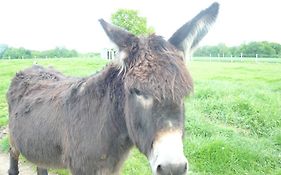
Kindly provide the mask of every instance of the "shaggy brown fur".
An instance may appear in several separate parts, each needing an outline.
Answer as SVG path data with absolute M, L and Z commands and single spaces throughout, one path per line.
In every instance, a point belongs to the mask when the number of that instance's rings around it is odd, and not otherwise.
M 122 81 L 118 76 L 118 70 L 112 65 L 108 65 L 100 74 L 80 79 L 66 77 L 58 73 L 51 69 L 45 69 L 39 66 L 34 66 L 18 73 L 12 81 L 10 90 L 7 94 L 8 98 L 10 118 L 9 126 L 10 130 L 12 153 L 17 156 L 19 152 L 25 156 L 30 161 L 41 167 L 46 168 L 50 167 L 59 168 L 70 168 L 73 174 L 89 174 L 90 171 L 94 174 L 100 174 L 107 172 L 106 174 L 112 174 L 119 168 L 120 160 L 124 159 L 125 154 L 132 145 L 127 133 L 124 118 L 123 105 L 119 102 L 124 96 Z
M 184 65 L 183 59 L 180 55 L 176 50 L 174 46 L 166 42 L 159 36 L 153 35 L 147 38 L 141 38 L 139 42 L 142 43 L 138 48 L 143 52 L 137 52 L 134 57 L 135 58 L 133 65 L 129 65 L 129 69 L 127 75 L 126 84 L 127 88 L 136 88 L 148 94 L 152 95 L 160 101 L 163 99 L 166 99 L 178 101 L 188 94 L 192 89 L 193 85 L 192 80 Z

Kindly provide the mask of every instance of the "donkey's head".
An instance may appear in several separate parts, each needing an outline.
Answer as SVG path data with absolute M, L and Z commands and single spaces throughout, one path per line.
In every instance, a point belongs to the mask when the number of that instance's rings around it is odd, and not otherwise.
M 146 155 L 150 162 L 151 167 L 154 174 L 165 175 L 167 174 L 180 175 L 186 174 L 188 170 L 188 163 L 183 151 L 184 115 L 184 97 L 192 91 L 193 85 L 190 75 L 184 63 L 184 57 L 190 54 L 208 31 L 209 26 L 215 21 L 218 13 L 219 3 L 214 3 L 208 8 L 200 13 L 176 31 L 170 39 L 166 42 L 161 36 L 152 35 L 148 37 L 138 37 L 124 30 L 100 20 L 101 24 L 109 38 L 119 47 L 119 62 L 120 70 L 124 76 L 125 102 L 125 119 L 130 138 L 140 151 Z

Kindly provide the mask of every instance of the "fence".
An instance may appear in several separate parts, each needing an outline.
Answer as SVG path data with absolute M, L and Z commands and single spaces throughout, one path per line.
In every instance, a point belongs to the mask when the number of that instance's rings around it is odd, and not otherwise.
M 217 62 L 254 62 L 258 63 L 259 62 L 276 63 L 281 63 L 281 58 L 273 58 L 255 57 L 242 57 L 244 56 L 236 57 L 219 57 L 221 56 L 215 57 L 210 56 L 208 57 L 193 57 L 192 56 L 191 61 L 200 61 Z
M 193 61 L 197 61 L 216 62 L 253 62 L 257 63 L 260 62 L 260 63 L 264 62 L 271 63 L 281 63 L 281 58 L 273 58 L 255 57 L 242 57 L 244 56 L 237 57 L 231 56 L 233 57 L 218 56 L 216 57 L 210 56 L 208 57 L 191 57 L 190 60 Z M 113 50 L 108 51 L 108 50 L 105 52 L 100 54 L 95 55 L 94 58 L 99 57 L 106 59 L 115 59 L 116 53 L 117 55 L 116 51 L 111 51 Z M 63 58 L 61 57 L 56 57 L 50 58 L 46 56 L 47 57 L 36 57 L 36 56 L 32 58 L 27 58 L 21 57 L 16 59 L 48 59 L 59 58 Z M 2 58 L 2 60 L 12 59 L 14 58 L 8 57 L 6 58 Z M 93 56 L 81 56 L 84 57 L 90 58 Z

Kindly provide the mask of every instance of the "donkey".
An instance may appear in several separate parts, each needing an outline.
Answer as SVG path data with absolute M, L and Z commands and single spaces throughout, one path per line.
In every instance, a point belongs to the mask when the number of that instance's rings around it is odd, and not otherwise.
M 210 25 L 214 23 L 218 13 L 219 3 L 213 3 L 210 7 L 202 11 L 190 21 L 177 30 L 167 42 L 159 36 L 153 34 L 147 37 L 138 37 L 101 19 L 99 20 L 109 39 L 117 45 L 120 53 L 118 60 L 110 63 L 97 73 L 86 78 L 75 78 L 67 77 L 52 68 L 46 68 L 36 65 L 19 72 L 12 80 L 7 96 L 9 108 L 10 154 L 10 167 L 8 171 L 9 175 L 15 175 L 19 174 L 18 165 L 18 160 L 20 153 L 28 160 L 36 165 L 38 175 L 48 175 L 47 168 L 68 168 L 73 175 L 118 175 L 121 167 L 131 148 L 135 146 L 148 158 L 153 174 L 158 175 L 182 175 L 187 174 L 189 165 L 183 150 L 184 118 L 184 99 L 193 89 L 193 82 L 184 62 L 184 57 L 191 53 L 200 41 L 206 34 Z

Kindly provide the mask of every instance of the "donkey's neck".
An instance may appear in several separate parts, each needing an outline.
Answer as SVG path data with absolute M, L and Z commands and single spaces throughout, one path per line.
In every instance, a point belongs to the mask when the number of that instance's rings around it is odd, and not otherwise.
M 117 132 L 128 133 L 125 121 L 124 104 L 125 106 L 125 95 L 123 73 L 120 73 L 120 69 L 119 69 L 111 63 L 98 73 L 91 76 L 87 78 L 80 79 L 76 81 L 71 86 L 68 91 L 68 97 L 66 103 L 72 113 L 76 109 L 81 112 L 72 116 L 78 116 L 84 118 L 88 116 L 92 120 L 99 123 L 105 121 L 112 126 L 108 129 L 114 130 Z
M 111 125 L 110 131 L 120 133 L 118 134 L 128 135 L 128 133 L 125 121 L 125 115 L 124 111 L 125 99 L 124 80 L 123 78 L 124 76 L 122 72 L 120 74 L 120 69 L 115 66 L 115 65 L 111 64 L 106 66 L 106 67 L 98 73 L 89 77 L 86 81 L 87 86 L 85 88 L 85 93 L 89 94 L 86 98 L 92 98 L 88 100 L 90 100 L 98 102 L 97 106 L 101 106 L 96 110 L 101 112 L 100 117 L 105 117 L 108 122 L 108 125 Z
M 115 157 L 113 161 L 112 161 L 114 165 L 112 165 L 115 172 L 118 172 L 123 162 L 126 158 L 129 151 L 133 144 L 129 136 L 125 120 L 125 114 L 124 110 L 125 102 L 125 94 L 123 74 L 121 73 L 119 69 L 112 65 L 109 65 L 103 70 L 95 76 L 96 80 L 93 85 L 96 86 L 91 93 L 100 99 L 104 99 L 100 103 L 106 104 L 108 108 L 103 111 L 107 115 L 105 115 L 107 122 L 106 122 L 104 131 L 106 134 L 102 137 L 107 137 L 107 136 L 111 137 L 109 145 L 110 148 L 108 153 L 110 157 Z
M 133 144 L 129 136 L 125 120 L 125 114 L 124 110 L 125 102 L 125 97 L 124 82 L 122 73 L 119 73 L 119 69 L 112 65 L 108 65 L 100 72 L 87 78 L 81 79 L 72 84 L 69 90 L 69 97 L 66 103 L 70 112 L 69 116 L 73 117 L 72 121 L 74 125 L 82 126 L 83 133 L 81 132 L 81 137 L 74 138 L 80 140 L 80 144 L 84 141 L 83 138 L 87 137 L 87 144 L 93 145 L 92 149 L 98 154 L 106 165 L 106 167 L 110 167 L 111 171 L 114 172 L 118 171 L 126 156 Z M 78 121 L 81 124 L 77 124 Z

